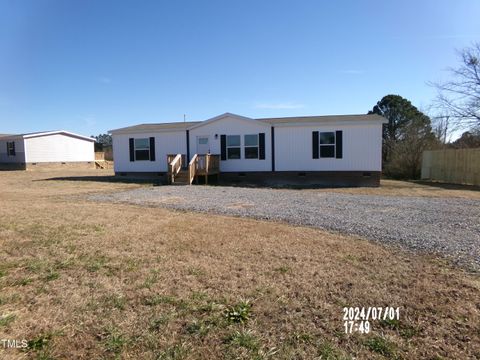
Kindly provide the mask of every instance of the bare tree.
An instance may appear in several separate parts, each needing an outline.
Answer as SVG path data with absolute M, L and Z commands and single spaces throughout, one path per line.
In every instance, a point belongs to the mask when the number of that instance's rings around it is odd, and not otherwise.
M 439 106 L 433 103 L 426 106 L 424 105 L 419 108 L 420 111 L 428 116 L 431 120 L 432 130 L 437 140 L 438 138 L 437 146 L 444 146 L 451 141 L 452 136 L 459 128 L 457 124 L 452 121 L 452 116 L 443 109 L 438 107 Z
M 464 128 L 480 126 L 480 42 L 468 47 L 459 52 L 459 57 L 462 65 L 458 68 L 450 68 L 449 70 L 453 78 L 452 80 L 442 83 L 430 83 L 438 89 L 437 104 L 450 115 L 450 121 Z
M 389 163 L 385 163 L 385 174 L 394 178 L 417 179 L 420 177 L 421 162 L 423 151 L 429 149 L 438 147 L 438 140 L 435 136 L 430 126 L 425 126 L 420 120 L 414 120 L 403 129 L 401 138 L 393 144 Z
M 452 133 L 457 130 L 457 126 L 452 123 L 451 116 L 447 114 L 439 114 L 434 116 L 429 116 L 432 120 L 432 125 L 433 131 L 437 139 L 444 145 L 445 145 L 451 141 Z

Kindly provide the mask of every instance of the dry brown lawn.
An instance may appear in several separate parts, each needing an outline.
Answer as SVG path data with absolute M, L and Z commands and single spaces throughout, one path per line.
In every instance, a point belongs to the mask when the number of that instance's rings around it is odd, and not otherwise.
M 434 197 L 454 197 L 474 199 L 480 199 L 480 187 L 437 183 L 397 181 L 398 180 L 381 179 L 381 187 L 371 188 L 366 187 L 362 188 L 347 188 L 325 189 L 316 189 L 310 191 L 335 192 L 359 195 L 401 196 Z
M 270 222 L 172 211 L 156 208 L 89 202 L 83 193 L 120 190 L 143 185 L 86 181 L 44 180 L 55 176 L 79 176 L 106 173 L 89 171 L 80 173 L 0 172 L 0 339 L 27 339 L 27 349 L 3 349 L 0 341 L 0 359 L 106 359 L 111 358 L 134 359 L 366 359 L 374 358 L 435 359 L 448 358 L 463 359 L 480 357 L 480 279 L 433 257 L 415 255 L 360 239 L 327 233 L 319 230 Z M 400 321 L 371 321 L 371 334 L 345 334 L 342 319 L 344 306 L 400 306 Z

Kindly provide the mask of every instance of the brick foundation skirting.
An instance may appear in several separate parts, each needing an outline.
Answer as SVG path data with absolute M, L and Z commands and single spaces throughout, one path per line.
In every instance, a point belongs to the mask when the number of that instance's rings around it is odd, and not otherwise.
M 0 163 L 0 171 L 5 170 L 25 170 L 26 168 L 26 164 L 24 163 Z
M 226 185 L 238 184 L 239 185 L 255 185 L 271 187 L 280 187 L 284 186 L 301 187 L 378 187 L 380 183 L 381 172 L 367 171 L 290 171 L 277 171 L 275 172 L 221 172 L 219 178 L 219 184 Z M 116 172 L 115 176 L 131 179 L 151 180 L 163 183 L 167 183 L 167 174 L 163 172 Z M 209 177 L 209 183 L 215 183 L 216 175 L 212 175 L 212 182 Z
M 380 183 L 381 172 L 363 171 L 277 171 L 275 172 L 229 172 L 220 174 L 220 183 L 225 184 L 253 184 L 265 186 L 278 186 L 311 187 L 378 187 Z

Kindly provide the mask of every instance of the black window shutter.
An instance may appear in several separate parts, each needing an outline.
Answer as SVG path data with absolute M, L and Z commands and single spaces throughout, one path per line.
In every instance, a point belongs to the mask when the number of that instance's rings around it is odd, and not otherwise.
M 135 161 L 134 144 L 134 140 L 133 138 L 129 138 L 129 146 L 130 160 L 131 162 Z
M 150 144 L 150 161 L 155 161 L 155 137 L 151 137 L 149 138 Z
M 226 152 L 226 135 L 221 135 L 221 160 L 225 160 L 227 159 Z
M 317 131 L 313 131 L 312 134 L 312 158 L 315 159 L 319 159 L 319 132 Z
M 336 158 L 339 159 L 343 158 L 343 131 L 339 130 L 337 130 L 336 133 L 336 140 L 335 138 L 336 146 Z
M 15 142 L 12 142 L 12 148 L 13 156 L 17 155 L 16 154 L 15 149 Z
M 265 133 L 259 133 L 259 159 L 261 160 L 265 160 Z
M 187 155 L 186 153 L 187 158 L 186 160 L 188 164 L 190 160 L 190 145 L 189 134 L 189 130 L 186 130 L 186 143 Z

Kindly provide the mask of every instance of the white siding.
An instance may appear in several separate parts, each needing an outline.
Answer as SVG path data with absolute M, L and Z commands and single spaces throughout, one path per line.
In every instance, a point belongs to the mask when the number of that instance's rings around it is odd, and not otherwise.
M 220 135 L 241 135 L 241 159 L 235 160 L 229 160 L 221 161 L 220 168 L 221 172 L 237 172 L 260 171 L 271 171 L 271 135 L 270 131 L 271 127 L 269 124 L 265 124 L 255 120 L 245 120 L 240 118 L 227 116 L 227 117 L 206 124 L 190 130 L 190 155 L 193 156 L 197 151 L 197 136 L 202 136 L 209 135 L 210 139 L 210 154 L 221 154 Z M 265 160 L 253 159 L 244 159 L 244 135 L 258 134 L 265 133 Z M 217 139 L 214 135 L 218 135 Z
M 357 123 L 345 122 L 280 124 L 275 126 L 275 171 L 381 171 L 382 124 L 378 121 Z M 234 159 L 221 161 L 220 168 L 221 172 L 272 171 L 271 136 L 271 124 L 255 120 L 250 120 L 240 117 L 228 115 L 207 123 L 189 129 L 190 159 L 197 151 L 197 136 L 209 136 L 209 153 L 221 155 L 221 135 L 241 135 L 241 159 Z M 113 134 L 113 148 L 116 172 L 164 172 L 168 171 L 166 155 L 179 153 L 186 154 L 186 130 L 158 130 L 154 132 Z M 336 131 L 343 130 L 343 159 L 329 158 L 312 159 L 312 131 Z M 129 147 L 129 138 L 147 138 L 155 136 L 156 161 L 138 161 L 130 162 Z M 253 159 L 245 159 L 244 152 L 244 135 L 258 134 L 265 133 L 265 160 Z
M 382 124 L 340 125 L 330 124 L 326 125 L 290 126 L 275 127 L 275 157 L 276 171 L 381 171 Z M 312 131 L 318 131 L 320 132 L 335 131 L 338 130 L 343 130 L 343 159 L 329 158 L 312 159 Z
M 167 154 L 175 154 L 177 153 L 186 154 L 186 130 L 181 131 L 175 131 L 148 133 L 130 134 L 117 134 L 112 136 L 114 159 L 114 168 L 115 172 L 168 172 L 167 159 Z M 148 138 L 155 137 L 155 161 L 130 161 L 129 144 L 129 138 Z
M 87 162 L 94 161 L 94 142 L 63 134 L 54 134 L 52 135 L 48 135 L 29 138 L 25 139 L 26 159 L 26 163 L 57 162 Z
M 22 137 L 17 137 L 13 138 L 8 139 L 4 138 L 0 138 L 0 163 L 24 163 L 25 161 L 24 141 Z M 7 156 L 7 142 L 11 142 L 15 142 L 15 156 Z

